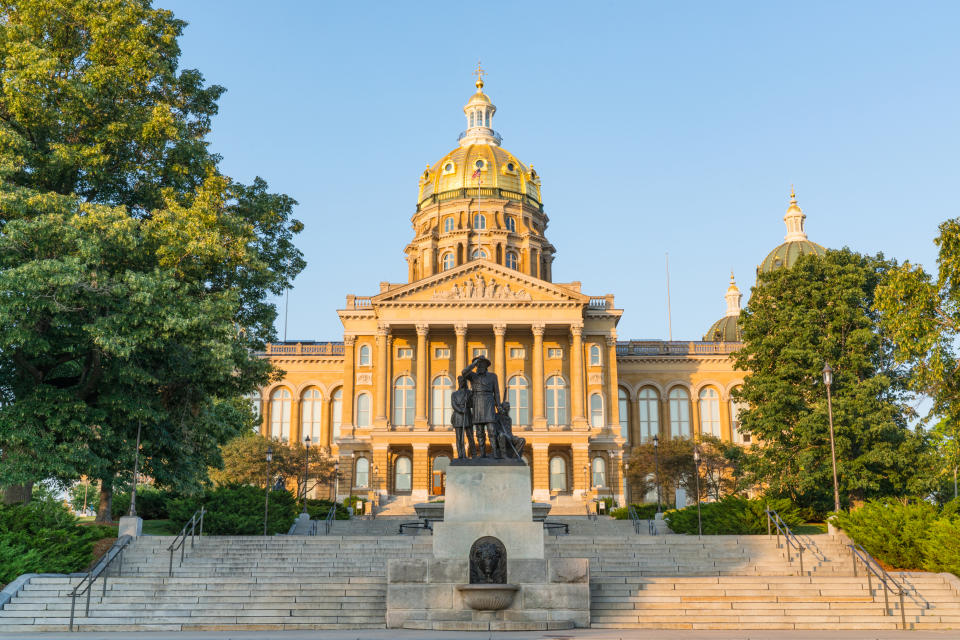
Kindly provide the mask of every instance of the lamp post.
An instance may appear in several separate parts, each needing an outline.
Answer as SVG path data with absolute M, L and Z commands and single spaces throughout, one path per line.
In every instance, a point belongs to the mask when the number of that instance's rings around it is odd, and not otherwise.
M 333 502 L 336 503 L 339 491 L 339 460 L 336 460 L 334 467 L 334 476 L 335 474 L 334 483 L 334 491 Z
M 612 450 L 608 450 L 608 458 L 609 456 L 611 471 L 615 466 L 615 461 L 616 455 L 615 451 L 611 449 Z M 609 477 L 605 479 L 612 499 L 614 498 L 614 493 L 613 489 L 614 483 L 612 482 L 612 478 Z M 623 475 L 619 473 L 619 469 L 617 469 L 618 475 Z
M 624 485 L 625 499 L 626 505 L 624 506 L 628 506 L 631 504 L 631 500 L 629 478 L 629 462 L 624 462 Z
M 702 523 L 701 516 L 700 493 L 699 479 L 700 475 L 699 469 L 700 457 L 699 449 L 695 447 L 694 450 L 695 474 L 696 484 L 696 495 L 698 519 L 698 536 L 702 536 Z
M 269 498 L 269 494 L 271 487 L 270 462 L 272 461 L 273 453 L 272 447 L 268 446 L 265 457 L 266 461 L 265 507 L 263 535 L 267 536 L 268 510 Z
M 655 455 L 656 482 L 657 498 L 657 513 L 661 514 L 661 488 L 659 464 L 659 439 L 657 435 L 653 435 L 653 443 Z
M 833 479 L 835 511 L 840 512 L 837 469 L 832 412 L 832 397 L 831 390 L 833 378 L 833 370 L 827 362 L 822 370 L 823 378 L 827 393 L 827 397 L 829 426 Z
M 308 435 L 304 438 L 305 446 L 305 456 L 304 477 L 303 508 L 302 515 L 308 513 L 307 510 L 306 499 L 307 501 L 308 477 L 309 449 L 310 449 L 310 436 Z
M 138 478 L 138 464 L 141 430 L 141 420 L 138 418 L 138 427 L 136 443 L 134 467 L 133 468 L 133 479 L 130 504 L 128 516 L 131 517 L 136 517 L 135 500 L 136 502 L 136 493 Z

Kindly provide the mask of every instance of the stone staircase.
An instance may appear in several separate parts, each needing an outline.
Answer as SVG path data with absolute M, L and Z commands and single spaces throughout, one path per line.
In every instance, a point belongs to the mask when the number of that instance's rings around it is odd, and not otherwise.
M 428 556 L 432 547 L 429 537 L 384 536 L 380 537 L 204 537 L 188 553 L 182 567 L 175 556 L 173 577 L 168 577 L 169 553 L 165 550 L 173 538 L 142 536 L 125 553 L 122 577 L 109 577 L 105 596 L 101 596 L 101 581 L 96 582 L 91 598 L 90 617 L 83 616 L 85 602 L 78 597 L 76 627 L 82 631 L 157 631 L 335 629 L 378 628 L 385 627 L 386 559 Z M 64 577 L 34 578 L 0 613 L 0 632 L 63 631 L 68 629 L 71 589 L 80 579 Z
M 378 628 L 385 627 L 386 559 L 431 556 L 432 535 L 394 535 L 404 517 L 336 522 L 331 536 L 203 537 L 189 553 L 181 567 L 175 558 L 173 578 L 168 575 L 170 537 L 140 537 L 126 552 L 122 577 L 110 577 L 105 598 L 99 581 L 93 591 L 90 617 L 83 616 L 84 602 L 78 599 L 76 625 L 82 631 L 286 630 Z M 796 557 L 788 563 L 784 550 L 765 536 L 697 536 L 635 534 L 629 521 L 567 517 L 550 519 L 570 523 L 571 535 L 544 538 L 547 556 L 589 558 L 591 574 L 592 626 L 600 628 L 761 629 L 896 629 L 900 623 L 899 600 L 892 596 L 886 616 L 883 595 L 875 580 L 871 591 L 864 577 L 853 577 L 851 560 L 840 540 L 828 535 L 807 536 L 803 574 Z M 0 632 L 66 631 L 70 606 L 69 593 L 78 578 L 39 577 L 32 580 L 0 613 Z M 937 573 L 894 574 L 909 587 L 905 610 L 908 626 L 917 629 L 960 629 L 960 582 Z

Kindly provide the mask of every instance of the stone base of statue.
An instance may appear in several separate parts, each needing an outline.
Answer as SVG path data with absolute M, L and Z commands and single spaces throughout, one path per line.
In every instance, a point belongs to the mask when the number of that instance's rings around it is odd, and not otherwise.
M 589 562 L 585 558 L 544 558 L 544 531 L 542 523 L 533 521 L 530 469 L 524 464 L 479 464 L 472 461 L 468 464 L 451 464 L 447 470 L 443 521 L 433 524 L 433 559 L 392 559 L 388 561 L 387 607 L 386 622 L 389 628 L 460 631 L 558 630 L 590 626 Z

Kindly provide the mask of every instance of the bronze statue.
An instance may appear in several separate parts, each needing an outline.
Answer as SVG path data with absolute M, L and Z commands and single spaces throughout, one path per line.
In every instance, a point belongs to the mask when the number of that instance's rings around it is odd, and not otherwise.
M 478 452 L 480 457 L 487 457 L 486 447 L 487 425 L 490 425 L 491 444 L 496 458 L 503 457 L 499 453 L 499 443 L 495 442 L 498 421 L 497 414 L 497 409 L 500 403 L 498 381 L 496 375 L 488 371 L 491 362 L 485 357 L 478 356 L 463 370 L 462 377 L 469 382 L 472 394 L 472 422 L 476 434 Z
M 466 379 L 461 374 L 458 378 L 458 389 L 451 394 L 452 418 L 452 425 L 455 429 L 456 435 L 457 459 L 464 459 L 476 457 L 476 443 L 473 436 L 472 419 L 472 392 L 468 389 Z M 465 439 L 469 446 L 469 457 L 465 448 Z
M 510 404 L 505 398 L 500 407 L 498 413 L 498 438 L 500 441 L 500 448 L 504 453 L 508 457 L 522 458 L 522 454 L 526 441 L 524 438 L 512 435 L 512 420 L 510 416 Z

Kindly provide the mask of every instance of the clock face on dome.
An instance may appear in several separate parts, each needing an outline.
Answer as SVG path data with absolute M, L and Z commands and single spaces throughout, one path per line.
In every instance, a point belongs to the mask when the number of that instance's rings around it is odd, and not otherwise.
M 484 164 L 482 160 L 477 160 L 475 164 L 475 165 L 478 169 L 483 167 Z

